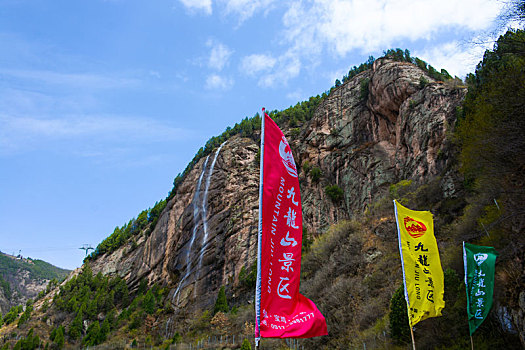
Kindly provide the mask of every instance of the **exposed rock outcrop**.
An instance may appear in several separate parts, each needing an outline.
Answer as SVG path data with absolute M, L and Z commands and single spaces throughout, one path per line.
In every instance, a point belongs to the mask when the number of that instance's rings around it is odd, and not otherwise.
M 358 214 L 388 190 L 388 186 L 403 179 L 422 181 L 440 175 L 446 175 L 447 163 L 447 133 L 455 122 L 457 107 L 465 96 L 465 89 L 450 87 L 440 82 L 436 82 L 423 71 L 413 65 L 383 59 L 375 62 L 373 69 L 363 72 L 331 92 L 318 108 L 313 118 L 304 125 L 296 137 L 289 137 L 299 167 L 317 166 L 323 174 L 318 181 L 313 181 L 305 170 L 300 173 L 304 224 L 309 232 L 320 232 L 336 221 Z M 259 145 L 252 139 L 235 136 L 228 141 L 217 154 L 218 150 L 196 163 L 165 208 L 154 231 L 147 237 L 143 235 L 112 253 L 101 256 L 91 264 L 94 272 L 114 273 L 126 278 L 130 287 L 136 287 L 142 278 L 171 287 L 170 297 L 175 310 L 190 306 L 199 307 L 212 305 L 221 286 L 236 283 L 241 268 L 255 261 L 257 237 L 259 163 L 255 160 Z M 325 193 L 326 185 L 338 185 L 344 192 L 343 202 L 333 202 Z M 448 184 L 450 194 L 454 192 L 454 181 Z M 422 75 L 429 83 L 425 85 L 419 82 Z
M 55 278 L 58 280 L 66 276 L 71 271 L 58 268 L 40 260 L 33 260 L 29 258 L 16 257 L 11 255 L 0 252 L 0 283 L 0 313 L 3 314 L 7 313 L 11 307 L 19 305 L 25 305 L 28 299 L 35 299 L 39 293 L 45 290 L 51 279 Z
M 450 87 L 440 82 L 436 82 L 423 71 L 411 64 L 378 59 L 371 70 L 363 72 L 347 83 L 334 90 L 318 109 L 314 117 L 302 132 L 292 147 L 298 157 L 298 164 L 320 167 L 324 180 L 316 184 L 303 171 L 302 178 L 303 208 L 305 224 L 310 232 L 318 232 L 339 219 L 346 218 L 361 212 L 378 198 L 384 195 L 390 185 L 404 179 L 410 179 L 420 182 L 439 175 L 445 176 L 448 163 L 448 150 L 447 134 L 456 121 L 456 110 L 466 94 L 466 89 Z M 340 204 L 331 202 L 324 192 L 325 185 L 337 185 L 344 190 L 344 201 Z M 422 76 L 431 83 L 424 85 L 419 83 Z M 449 185 L 449 196 L 454 192 L 454 183 Z
M 142 278 L 147 278 L 150 283 L 157 282 L 173 286 L 170 296 L 176 308 L 183 308 L 191 299 L 198 298 L 197 306 L 207 306 L 214 302 L 217 291 L 221 286 L 233 282 L 242 267 L 252 262 L 255 258 L 258 210 L 258 163 L 255 159 L 259 146 L 251 139 L 237 137 L 226 143 L 217 156 L 213 172 L 210 173 L 212 160 L 201 159 L 188 174 L 178 189 L 176 195 L 167 205 L 155 229 L 148 238 L 143 236 L 136 242 L 137 248 L 133 250 L 131 243 L 121 249 L 97 259 L 92 266 L 94 272 L 116 273 L 128 280 L 128 284 L 136 286 Z M 205 229 L 208 234 L 204 243 Z M 200 189 L 197 185 L 201 176 Z M 215 157 L 217 150 L 210 157 Z

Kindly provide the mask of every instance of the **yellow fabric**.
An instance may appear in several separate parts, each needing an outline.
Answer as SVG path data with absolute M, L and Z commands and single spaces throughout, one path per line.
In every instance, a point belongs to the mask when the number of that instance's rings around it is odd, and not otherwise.
M 406 208 L 395 201 L 400 250 L 403 267 L 403 271 L 405 286 L 405 295 L 409 309 L 408 313 L 410 325 L 413 326 L 420 321 L 430 317 L 441 316 L 441 311 L 444 307 L 444 276 L 440 261 L 438 248 L 434 234 L 432 214 L 428 211 L 414 211 Z

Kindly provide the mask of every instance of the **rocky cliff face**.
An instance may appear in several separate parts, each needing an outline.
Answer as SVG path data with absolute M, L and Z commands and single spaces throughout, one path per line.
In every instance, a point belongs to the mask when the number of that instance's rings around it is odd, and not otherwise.
M 300 175 L 303 204 L 304 225 L 310 233 L 319 233 L 336 221 L 358 215 L 387 191 L 389 185 L 405 179 L 421 182 L 441 175 L 443 189 L 454 192 L 454 177 L 447 170 L 447 131 L 455 124 L 456 108 L 465 96 L 465 90 L 434 81 L 414 65 L 386 60 L 377 60 L 371 70 L 363 72 L 334 90 L 322 103 L 311 120 L 302 126 L 300 132 L 292 137 L 291 130 L 283 129 L 290 141 L 298 166 L 304 169 Z M 170 297 L 175 311 L 190 306 L 200 307 L 212 305 L 220 287 L 237 283 L 240 270 L 255 261 L 257 238 L 259 166 L 256 156 L 259 146 L 254 140 L 235 136 L 207 157 L 200 160 L 187 175 L 164 210 L 154 231 L 148 236 L 142 235 L 113 253 L 104 255 L 92 262 L 93 272 L 114 273 L 126 278 L 132 289 L 144 278 L 151 284 L 156 282 L 171 287 Z M 335 202 L 325 194 L 326 185 L 338 185 L 344 192 L 343 201 Z M 307 171 L 318 167 L 322 174 L 319 179 L 313 179 Z M 422 75 L 430 83 L 420 84 Z
M 0 313 L 4 314 L 8 312 L 11 306 L 11 302 L 10 301 L 5 294 L 4 290 L 0 289 Z
M 56 278 L 60 276 L 65 276 L 69 271 L 57 268 L 38 260 L 37 263 L 43 264 L 50 269 L 48 273 L 43 273 L 37 274 L 33 272 L 32 267 L 36 264 L 30 259 L 24 259 L 15 257 L 4 253 L 0 253 L 0 281 L 3 282 L 0 286 L 0 313 L 5 314 L 9 311 L 11 307 L 19 305 L 25 305 L 28 299 L 34 299 L 40 292 L 45 290 L 52 277 Z M 61 271 L 58 274 L 54 271 Z
M 318 232 L 342 218 L 348 218 L 363 212 L 368 206 L 387 192 L 389 185 L 405 179 L 423 182 L 439 175 L 444 177 L 443 189 L 451 195 L 454 191 L 454 175 L 447 172 L 449 146 L 446 136 L 456 119 L 456 110 L 466 94 L 466 89 L 449 87 L 440 82 L 436 82 L 412 64 L 381 60 L 377 60 L 371 70 L 362 73 L 332 92 L 318 109 L 312 121 L 305 127 L 293 145 L 299 163 L 305 168 L 319 167 L 323 175 L 317 184 L 303 170 L 302 177 L 304 223 L 310 232 Z M 326 185 L 337 185 L 345 191 L 343 203 L 335 203 L 325 196 Z M 424 85 L 420 83 L 422 77 L 430 82 Z
M 135 287 L 142 278 L 146 278 L 151 283 L 167 284 L 171 286 L 170 297 L 175 308 L 179 309 L 187 306 L 188 302 L 196 299 L 198 306 L 208 306 L 214 302 L 218 290 L 221 286 L 233 282 L 242 267 L 254 261 L 257 243 L 258 193 L 258 163 L 255 159 L 259 147 L 253 140 L 245 138 L 233 138 L 209 156 L 200 160 L 186 177 L 184 181 L 178 188 L 175 196 L 167 205 L 155 229 L 149 237 L 139 237 L 136 249 L 132 249 L 131 244 L 96 260 L 92 267 L 94 272 L 117 273 L 127 279 L 129 284 Z

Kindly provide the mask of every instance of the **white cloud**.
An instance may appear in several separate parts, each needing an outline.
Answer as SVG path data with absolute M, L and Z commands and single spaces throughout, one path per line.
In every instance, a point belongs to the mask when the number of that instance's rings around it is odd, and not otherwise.
M 250 76 L 258 77 L 259 86 L 271 87 L 277 83 L 284 84 L 296 77 L 305 69 L 313 69 L 319 66 L 328 55 L 338 60 L 347 58 L 351 53 L 372 54 L 394 47 L 410 48 L 415 53 L 414 46 L 428 46 L 433 45 L 453 50 L 441 53 L 436 49 L 420 50 L 429 57 L 428 61 L 437 67 L 443 62 L 445 67 L 453 73 L 463 74 L 470 69 L 467 54 L 462 54 L 451 46 L 451 42 L 484 31 L 491 31 L 495 19 L 502 9 L 504 2 L 489 0 L 417 0 L 291 0 L 284 2 L 278 2 L 274 0 L 216 0 L 215 4 L 208 0 L 180 0 L 188 7 L 204 9 L 206 13 L 211 14 L 212 5 L 218 4 L 226 15 L 236 16 L 240 24 L 259 13 L 267 14 L 277 8 L 284 9 L 282 13 L 282 27 L 276 35 L 275 39 L 281 46 L 281 52 L 273 51 L 271 55 L 261 53 L 244 57 L 240 64 L 240 69 Z M 228 63 L 232 54 L 232 50 L 220 43 L 213 43 L 207 65 L 217 71 L 221 71 Z M 208 77 L 208 87 L 231 86 L 231 81 L 217 75 Z M 481 58 L 475 49 L 475 60 Z
M 410 0 L 315 0 L 308 3 L 308 8 L 303 1 L 294 1 L 286 13 L 283 19 L 285 27 L 285 37 L 294 47 L 303 49 L 308 53 L 317 53 L 319 47 L 324 47 L 331 52 L 343 57 L 352 50 L 356 49 L 365 53 L 387 48 L 394 42 L 403 39 L 413 41 L 421 39 L 431 39 L 437 32 L 455 27 L 473 31 L 486 29 L 501 7 L 500 3 L 489 0 L 466 0 L 462 1 L 450 0 L 435 1 L 427 0 L 414 1 Z
M 208 66 L 213 69 L 220 71 L 228 64 L 230 58 L 233 53 L 233 51 L 223 44 L 212 40 L 208 40 L 207 46 L 211 47 L 210 56 L 208 60 Z
M 104 116 L 75 116 L 69 117 L 44 119 L 40 118 L 27 117 L 0 116 L 0 123 L 3 127 L 4 131 L 9 130 L 13 133 L 20 135 L 30 135 L 38 137 L 63 138 L 87 136 L 100 135 L 107 135 L 113 138 L 118 137 L 126 138 L 131 135 L 141 139 L 150 137 L 155 138 L 162 139 L 181 136 L 183 133 L 182 129 L 172 127 L 154 120 L 134 117 Z
M 503 3 L 490 0 L 438 0 L 294 0 L 287 3 L 287 8 L 282 18 L 283 28 L 279 38 L 284 49 L 273 68 L 268 72 L 261 70 L 266 75 L 260 78 L 259 84 L 263 86 L 272 86 L 277 82 L 285 82 L 297 76 L 302 69 L 315 67 L 324 60 L 324 56 L 330 55 L 337 59 L 344 59 L 351 53 L 356 51 L 362 54 L 368 54 L 400 45 L 410 48 L 411 44 L 426 42 L 434 44 L 446 36 L 457 38 L 458 32 L 462 35 L 470 35 L 474 32 L 489 30 L 495 17 L 500 11 Z M 438 51 L 429 53 L 436 61 L 435 66 L 439 66 L 437 60 L 454 64 L 454 59 L 468 59 L 467 55 L 453 54 L 457 51 L 444 53 L 441 57 L 437 55 Z M 461 74 L 468 68 L 459 65 L 443 65 Z
M 265 16 L 274 8 L 273 3 L 279 3 L 275 0 L 215 0 L 215 5 L 220 5 L 222 14 L 229 16 L 235 17 L 239 25 L 254 16 L 258 12 L 263 11 Z M 212 6 L 214 1 L 210 0 L 179 0 L 187 9 L 193 12 L 197 12 L 200 11 L 207 15 L 211 15 L 213 11 Z
M 456 76 L 463 78 L 469 73 L 474 72 L 476 66 L 482 57 L 486 49 L 492 49 L 493 43 L 491 42 L 483 44 L 461 44 L 455 41 L 441 44 L 428 49 L 425 49 L 420 52 L 414 52 L 415 56 L 419 57 L 439 70 L 441 68 L 445 68 L 452 76 Z
M 102 89 L 110 89 L 128 87 L 134 87 L 139 85 L 140 81 L 136 79 L 113 77 L 105 75 L 86 73 L 65 73 L 46 70 L 32 70 L 10 69 L 0 69 L 0 76 L 7 78 L 26 80 L 33 82 L 38 82 L 51 85 L 57 85 L 71 87 L 91 88 Z
M 188 9 L 192 11 L 203 11 L 205 14 L 210 15 L 212 14 L 212 0 L 180 0 L 181 3 Z
M 230 78 L 225 77 L 215 74 L 211 74 L 206 80 L 206 86 L 205 84 L 206 89 L 213 90 L 226 90 L 230 89 L 233 85 L 233 80 Z
M 289 92 L 286 96 L 289 100 L 296 101 L 302 101 L 308 99 L 308 98 L 305 93 L 301 90 L 294 90 L 296 91 Z
M 221 0 L 219 1 L 225 5 L 225 13 L 228 15 L 235 15 L 240 23 L 242 23 L 253 16 L 257 11 L 264 10 L 265 14 L 270 11 L 275 0 Z
M 158 71 L 150 70 L 149 73 L 150 76 L 160 79 L 161 78 L 161 74 Z
M 54 142 L 67 142 L 69 152 L 75 152 L 90 144 L 96 144 L 98 149 L 103 153 L 109 143 L 113 149 L 129 142 L 137 143 L 162 142 L 186 139 L 192 132 L 150 119 L 134 117 L 80 115 L 76 116 L 47 118 L 25 117 L 6 115 L 0 115 L 0 154 L 7 154 L 20 151 L 43 148 Z
M 290 79 L 292 79 L 298 76 L 302 68 L 302 64 L 299 56 L 292 53 L 289 51 L 277 59 L 276 69 L 265 75 L 261 77 L 258 84 L 263 87 L 272 87 L 278 84 L 286 85 Z
M 250 76 L 253 76 L 259 73 L 268 71 L 274 67 L 276 63 L 276 59 L 269 55 L 261 54 L 251 54 L 253 55 L 246 56 L 241 60 L 240 70 L 244 73 Z
M 348 69 L 346 68 L 344 69 L 339 69 L 341 70 L 327 72 L 326 76 L 328 85 L 329 84 L 335 84 L 336 79 L 338 79 L 341 81 L 343 76 L 348 73 Z

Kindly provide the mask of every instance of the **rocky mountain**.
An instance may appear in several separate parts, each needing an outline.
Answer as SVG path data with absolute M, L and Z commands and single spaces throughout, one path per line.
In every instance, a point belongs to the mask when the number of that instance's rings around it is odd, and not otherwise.
M 376 60 L 371 70 L 365 71 L 346 84 L 334 90 L 318 109 L 312 121 L 304 128 L 294 144 L 299 164 L 319 167 L 323 175 L 322 184 L 338 185 L 344 191 L 344 199 L 341 204 L 335 205 L 325 195 L 325 186 L 321 186 L 312 181 L 303 173 L 303 200 L 305 224 L 310 232 L 320 232 L 339 220 L 358 215 L 387 192 L 390 185 L 406 179 L 424 183 L 441 174 L 449 180 L 442 185 L 452 196 L 454 192 L 453 174 L 447 171 L 450 146 L 446 136 L 456 119 L 456 110 L 466 94 L 466 89 L 447 85 L 441 82 L 436 82 L 413 64 L 383 60 Z M 421 84 L 422 79 L 431 83 Z
M 446 172 L 448 147 L 446 135 L 456 118 L 456 109 L 466 94 L 466 89 L 454 87 L 436 81 L 412 64 L 378 59 L 371 70 L 363 72 L 347 83 L 333 90 L 317 109 L 313 118 L 300 128 L 300 132 L 292 137 L 290 129 L 283 129 L 289 136 L 297 164 L 302 166 L 301 178 L 304 225 L 308 232 L 318 234 L 340 220 L 352 218 L 360 213 L 388 191 L 390 185 L 407 178 L 422 183 L 443 174 L 443 189 L 454 196 L 454 174 Z M 221 286 L 235 284 L 241 268 L 249 266 L 255 260 L 258 211 L 258 162 L 256 158 L 259 146 L 254 139 L 237 136 L 229 140 L 209 156 L 200 160 L 187 175 L 174 196 L 168 203 L 158 223 L 149 237 L 142 236 L 135 242 L 136 248 L 130 243 L 116 251 L 96 259 L 91 265 L 94 272 L 115 273 L 125 278 L 131 286 L 137 286 L 141 279 L 146 278 L 150 284 L 155 282 L 170 285 L 170 297 L 176 310 L 190 305 L 198 308 L 210 306 Z M 326 196 L 325 189 L 326 185 L 338 185 L 344 192 L 343 201 L 335 202 Z M 315 182 L 310 175 L 313 168 L 319 168 L 322 175 Z M 422 77 L 429 82 L 423 86 L 420 82 Z
M 437 319 L 421 326 L 421 343 L 427 348 L 452 344 L 464 333 L 461 327 L 438 336 L 435 330 L 450 327 L 447 323 L 463 318 L 464 291 L 461 287 L 461 240 L 479 238 L 479 232 L 458 219 L 471 209 L 465 198 L 465 180 L 459 171 L 457 145 L 451 141 L 468 89 L 453 79 L 441 81 L 424 66 L 382 57 L 323 96 L 310 117 L 297 123 L 284 119 L 280 126 L 288 139 L 298 167 L 303 208 L 303 293 L 317 304 L 327 319 L 330 336 L 302 342 L 305 348 L 337 348 L 350 345 L 376 347 L 393 342 L 389 334 L 388 313 L 392 297 L 402 282 L 392 201 L 395 197 L 416 210 L 431 210 L 435 216 L 436 234 L 445 270 L 447 310 L 444 321 Z M 41 338 L 63 325 L 68 326 L 69 341 L 74 345 L 79 333 L 85 335 L 82 344 L 90 344 L 90 328 L 76 318 L 89 313 L 90 326 L 102 322 L 124 322 L 126 331 L 139 339 L 136 330 L 143 318 L 147 336 L 174 341 L 202 339 L 211 326 L 217 336 L 253 334 L 252 279 L 257 243 L 259 163 L 259 132 L 235 134 L 210 152 L 194 160 L 177 183 L 158 219 L 128 239 L 119 247 L 97 255 L 87 261 L 89 273 L 79 272 L 51 294 L 56 297 L 95 286 L 112 289 L 110 302 L 99 292 L 89 302 L 87 292 L 78 297 L 68 297 L 49 310 L 50 297 L 36 304 L 37 314 L 47 319 Z M 518 334 L 525 345 L 523 292 L 519 293 L 520 277 L 502 268 L 499 277 L 499 288 L 492 327 L 502 333 L 502 344 L 516 346 Z M 234 306 L 231 316 L 211 317 L 207 310 L 212 310 L 223 287 L 230 304 Z M 79 309 L 84 311 L 67 316 L 64 312 Z M 118 330 L 119 339 L 132 339 Z M 281 346 L 270 342 L 265 348 Z M 127 300 L 129 296 L 137 295 L 135 301 Z
M 69 270 L 59 268 L 43 261 L 29 258 L 17 257 L 0 252 L 0 314 L 6 314 L 12 306 L 24 305 L 28 299 L 33 299 L 41 292 L 45 291 L 50 281 L 54 279 L 58 281 L 63 279 L 69 274 Z

